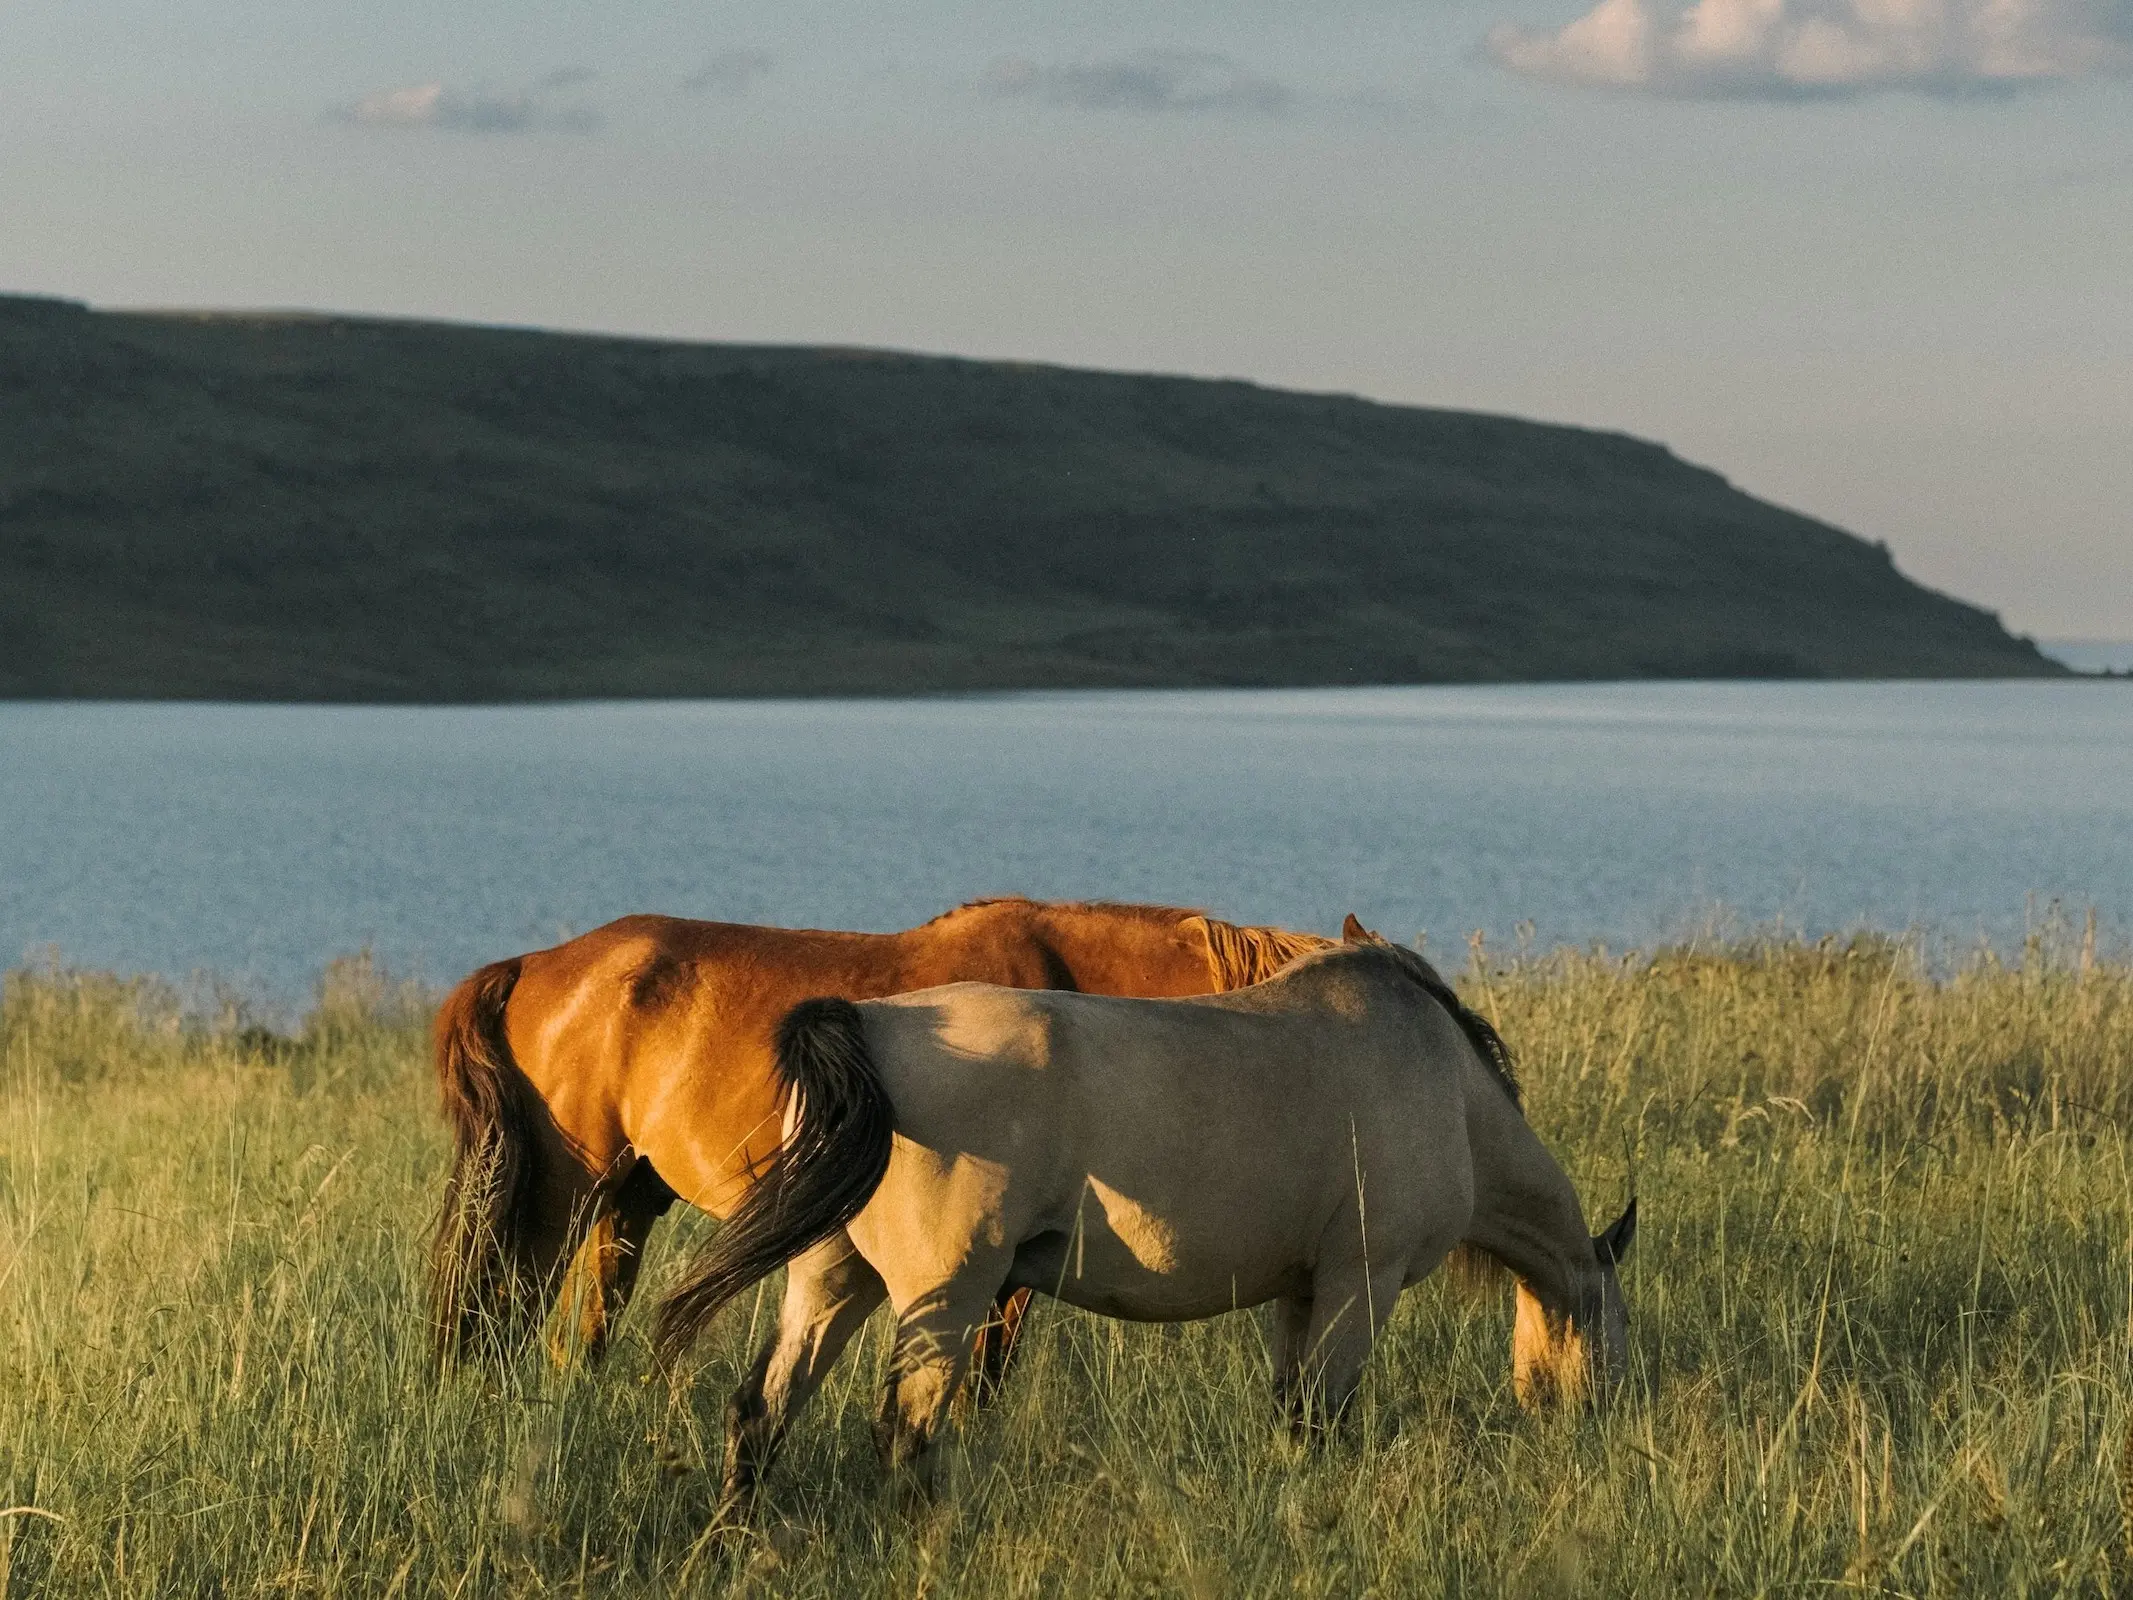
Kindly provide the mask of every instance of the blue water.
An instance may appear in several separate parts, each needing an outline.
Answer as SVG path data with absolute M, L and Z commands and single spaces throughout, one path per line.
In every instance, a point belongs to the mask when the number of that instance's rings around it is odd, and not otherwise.
M 2133 686 L 2096 683 L 1673 684 L 1247 692 L 1101 692 L 870 702 L 688 702 L 447 709 L 0 704 L 0 964 L 55 948 L 70 963 L 178 976 L 208 968 L 263 998 L 300 998 L 324 960 L 367 945 L 394 968 L 434 981 L 632 911 L 873 929 L 907 926 L 966 898 L 1001 892 L 1190 902 L 1234 918 L 1332 931 L 1350 908 L 1387 934 L 1456 948 L 1478 927 L 1501 945 L 1526 921 L 1536 942 L 1650 943 L 1720 918 L 1824 930 L 1927 928 L 1949 943 L 2020 941 L 2026 918 L 2052 899 L 2099 910 L 2113 931 L 2133 920 Z

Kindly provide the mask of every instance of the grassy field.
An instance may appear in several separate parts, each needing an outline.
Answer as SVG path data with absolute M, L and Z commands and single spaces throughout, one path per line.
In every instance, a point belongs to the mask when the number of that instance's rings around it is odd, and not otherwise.
M 952 1595 L 2123 1593 L 2133 1586 L 2133 1072 L 2133 967 L 2085 955 L 2078 939 L 1934 980 L 1905 946 L 1754 942 L 1626 960 L 1583 952 L 1475 965 L 1462 983 L 1520 1050 L 1534 1118 L 1601 1214 L 1635 1181 L 1644 1219 L 1627 1278 L 1641 1388 L 1604 1417 L 1524 1418 L 1508 1394 L 1508 1307 L 1432 1283 L 1406 1297 L 1371 1365 L 1354 1425 L 1334 1448 L 1299 1455 L 1273 1429 L 1256 1315 L 1171 1331 L 1108 1324 L 1046 1306 L 1010 1396 L 966 1437 L 950 1499 L 916 1512 L 885 1494 L 866 1433 L 882 1346 L 878 1321 L 804 1421 L 772 1485 L 764 1530 L 730 1553 L 702 1545 L 720 1408 L 750 1339 L 746 1307 L 728 1315 L 684 1390 L 650 1378 L 641 1309 L 604 1372 L 561 1377 L 534 1360 L 502 1380 L 434 1378 L 420 1318 L 420 1249 L 443 1158 L 423 1061 L 423 999 L 344 963 L 294 1042 L 187 1012 L 159 985 L 53 970 L 9 977 L 0 1048 L 0 1593 L 8 1596 L 661 1594 Z M 689 1233 L 672 1228 L 649 1277 L 656 1286 Z

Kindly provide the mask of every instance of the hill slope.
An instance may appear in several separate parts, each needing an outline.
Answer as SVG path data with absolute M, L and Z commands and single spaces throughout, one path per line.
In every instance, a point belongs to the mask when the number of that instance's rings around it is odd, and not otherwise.
M 0 298 L 0 695 L 405 699 L 867 691 L 1082 684 L 1281 684 L 1640 676 L 2025 675 L 2059 671 L 1986 613 L 1909 583 L 1876 546 L 1748 497 L 1654 445 L 1611 434 L 1212 382 L 842 350 L 690 345 L 348 318 L 108 314 L 62 302 Z

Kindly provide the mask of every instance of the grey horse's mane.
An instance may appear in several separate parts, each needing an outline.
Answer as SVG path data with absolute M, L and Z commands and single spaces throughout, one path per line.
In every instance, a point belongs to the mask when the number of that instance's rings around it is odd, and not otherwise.
M 1449 1013 L 1473 1046 L 1499 1088 L 1516 1108 L 1522 1110 L 1522 1094 L 1510 1051 L 1493 1024 L 1466 1005 L 1448 981 L 1417 951 L 1373 937 L 1369 942 L 1340 944 L 1322 952 L 1307 954 L 1290 963 L 1289 970 L 1322 960 L 1331 960 L 1369 950 L 1389 958 L 1400 973 L 1418 985 Z

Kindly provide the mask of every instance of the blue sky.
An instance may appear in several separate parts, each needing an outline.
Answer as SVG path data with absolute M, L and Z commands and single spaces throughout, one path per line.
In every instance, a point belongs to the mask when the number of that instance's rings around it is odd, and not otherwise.
M 0 12 L 0 286 L 125 305 L 314 307 L 725 339 L 829 341 L 1217 375 L 1615 427 L 1662 440 L 1757 492 L 1890 542 L 1908 573 L 1985 603 L 2035 635 L 2133 637 L 2133 0 L 1622 0 L 984 5 L 938 0 L 702 6 L 615 0 L 603 7 L 462 0 L 292 7 L 251 0 L 11 0 Z

